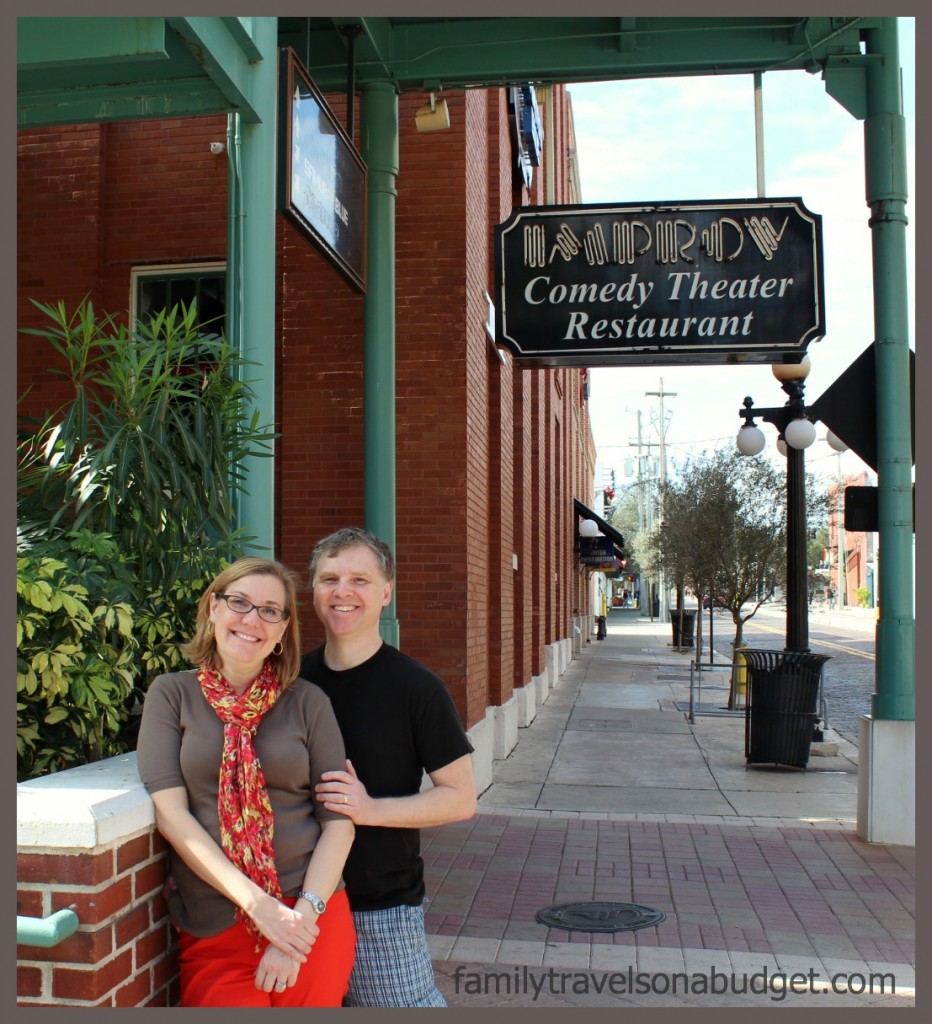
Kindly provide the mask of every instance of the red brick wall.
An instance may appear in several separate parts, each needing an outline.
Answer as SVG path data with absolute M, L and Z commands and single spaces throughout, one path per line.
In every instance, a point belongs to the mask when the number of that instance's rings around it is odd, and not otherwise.
M 125 1007 L 166 1007 L 178 1004 L 177 958 L 162 890 L 165 877 L 165 844 L 154 830 L 116 844 L 111 848 L 88 851 L 17 853 L 17 915 L 43 918 L 61 909 L 72 908 L 80 921 L 79 931 L 52 948 L 19 946 L 17 952 L 17 1001 L 19 1006 Z
M 522 513 L 515 500 L 515 435 L 513 397 L 515 371 L 512 356 L 503 349 L 499 359 L 487 337 L 487 357 L 489 361 L 489 564 L 488 649 L 489 702 L 498 706 L 511 698 L 514 686 L 516 631 L 522 624 L 516 616 L 516 583 L 518 578 L 513 566 L 517 533 L 516 516 Z M 485 233 L 486 259 L 486 290 L 491 297 L 494 293 L 494 226 L 504 221 L 510 212 L 511 180 L 511 151 L 508 130 L 506 94 L 502 89 L 487 92 L 487 119 L 486 123 L 488 199 L 486 214 L 488 229 Z
M 474 660 L 475 624 L 471 603 L 475 595 L 477 567 L 470 565 L 476 498 L 468 408 L 477 400 L 469 392 L 470 340 L 467 325 L 467 216 L 465 135 L 466 103 L 462 94 L 448 95 L 452 130 L 420 134 L 415 129 L 415 111 L 426 99 L 418 94 L 400 97 L 401 169 L 397 182 L 396 252 L 397 450 L 397 554 L 399 575 L 396 601 L 403 648 L 441 674 L 468 726 L 478 718 L 467 686 Z
M 868 486 L 869 477 L 865 470 L 856 474 L 845 475 L 839 485 L 838 481 L 829 488 L 829 495 L 836 500 L 840 488 L 841 500 L 829 514 L 829 546 L 828 553 L 833 565 L 829 581 L 836 595 L 836 606 L 841 608 L 845 604 L 852 607 L 858 607 L 858 587 L 869 585 L 868 568 L 868 558 L 871 553 L 870 538 L 866 532 L 844 530 L 844 492 L 847 487 Z M 846 562 L 839 579 L 839 558 Z M 839 537 L 841 533 L 844 551 L 839 555 Z M 839 591 L 839 582 L 844 582 L 845 595 Z M 874 596 L 875 603 L 877 598 L 876 590 Z
M 307 580 L 307 565 L 313 545 L 326 534 L 346 525 L 363 525 L 363 453 L 362 298 L 298 230 L 282 218 L 277 225 L 279 270 L 278 283 L 279 346 L 276 370 L 277 427 L 281 435 L 277 445 L 276 480 L 276 531 L 279 557 Z M 302 645 L 306 651 L 324 640 L 307 593 L 302 591 L 301 624 Z
M 499 360 L 487 338 L 485 293 L 493 285 L 492 231 L 516 203 L 543 203 L 544 175 L 538 171 L 528 191 L 515 169 L 506 90 L 450 92 L 451 131 L 417 134 L 413 116 L 424 95 L 400 97 L 400 169 L 396 210 L 397 478 L 397 609 L 403 647 L 443 676 L 468 726 L 544 670 L 545 646 L 570 634 L 574 479 L 580 437 L 589 431 L 584 409 L 578 409 L 577 370 L 527 370 Z M 210 154 L 209 143 L 226 137 L 226 119 L 184 118 L 20 132 L 19 284 L 21 324 L 36 322 L 24 300 L 30 296 L 75 304 L 88 292 L 100 310 L 121 313 L 129 307 L 130 271 L 134 265 L 220 260 L 226 252 L 226 157 Z M 277 404 L 276 525 L 279 557 L 306 577 L 306 561 L 315 540 L 341 525 L 363 522 L 363 298 L 288 221 L 277 223 Z M 51 405 L 43 368 L 49 359 L 31 339 L 19 339 L 18 384 L 41 383 L 32 402 Z M 300 623 L 306 649 L 323 639 L 306 595 Z M 557 159 L 565 157 L 564 92 L 556 89 Z M 558 197 L 565 191 L 565 168 L 555 178 Z M 333 98 L 340 119 L 343 101 Z
M 524 687 L 538 671 L 534 652 L 538 648 L 539 630 L 535 630 L 536 605 L 535 592 L 536 568 L 538 561 L 535 550 L 535 524 L 537 513 L 534 478 L 534 396 L 533 381 L 538 376 L 536 372 L 528 369 L 517 369 L 513 379 L 514 467 L 513 473 L 515 502 L 515 551 L 518 556 L 518 568 L 515 574 L 514 616 L 516 624 L 514 650 L 514 687 Z
M 500 600 L 500 593 L 490 584 L 499 567 L 494 560 L 500 556 L 500 541 L 494 542 L 492 537 L 500 532 L 500 524 L 490 516 L 491 464 L 491 446 L 499 440 L 492 435 L 490 409 L 491 352 L 484 325 L 487 313 L 485 290 L 488 279 L 488 178 L 486 149 L 487 131 L 487 100 L 480 90 L 465 92 L 462 145 L 466 159 L 465 206 L 466 261 L 467 407 L 467 489 L 466 553 L 467 587 L 470 598 L 467 615 L 468 714 L 470 722 L 481 720 L 489 703 L 489 656 L 491 613 Z
M 99 312 L 125 317 L 130 305 L 130 273 L 132 266 L 225 259 L 227 157 L 210 153 L 209 142 L 226 140 L 226 117 L 184 118 L 20 130 L 18 134 L 17 246 L 18 327 L 44 326 L 47 322 L 28 300 L 65 303 L 69 313 L 88 295 Z M 20 410 L 36 417 L 70 397 L 70 390 L 45 369 L 59 359 L 50 347 L 32 336 L 19 335 L 17 347 L 18 392 L 23 392 L 28 381 L 35 386 Z
M 553 641 L 561 639 L 569 634 L 566 609 L 567 603 L 567 581 L 571 564 L 567 553 L 568 507 L 570 494 L 569 461 L 569 414 L 567 388 L 570 371 L 561 368 L 555 373 L 557 384 L 557 412 L 554 423 L 554 457 L 557 477 L 554 489 L 555 502 L 554 517 L 554 604 L 551 629 Z
M 105 196 L 106 212 L 103 246 L 105 269 L 104 305 L 113 309 L 125 309 L 128 302 L 128 268 L 143 262 L 162 263 L 225 259 L 228 163 L 226 154 L 212 154 L 209 142 L 226 142 L 226 117 L 214 116 L 114 123 L 106 127 L 107 164 Z
M 104 129 L 97 125 L 18 131 L 17 246 L 17 322 L 20 327 L 44 326 L 47 320 L 29 303 L 32 299 L 48 303 L 64 301 L 70 310 L 88 293 L 96 293 L 101 254 Z M 50 346 L 35 337 L 19 334 L 17 348 L 18 395 L 24 393 L 27 382 L 34 387 L 19 408 L 24 414 L 39 416 L 63 403 L 70 389 L 45 370 L 65 365 Z
M 531 528 L 531 572 L 532 576 L 531 611 L 532 656 L 531 667 L 533 676 L 540 675 L 546 666 L 545 646 L 548 642 L 547 632 L 550 580 L 550 563 L 547 543 L 551 527 L 551 505 L 549 497 L 551 482 L 548 463 L 548 426 L 550 378 L 551 371 L 531 372 L 530 400 L 531 406 L 531 489 L 527 499 L 532 507 Z

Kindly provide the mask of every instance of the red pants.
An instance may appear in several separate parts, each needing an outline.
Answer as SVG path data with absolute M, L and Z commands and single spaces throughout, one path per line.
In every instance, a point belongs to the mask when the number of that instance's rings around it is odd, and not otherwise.
M 211 938 L 196 938 L 184 932 L 179 932 L 181 1007 L 340 1007 L 348 986 L 348 979 L 353 966 L 356 937 L 345 889 L 333 894 L 324 915 L 318 920 L 320 932 L 305 962 L 301 967 L 296 984 L 282 992 L 265 992 L 255 986 L 255 973 L 262 954 L 255 952 L 255 940 L 239 920 L 231 927 Z M 284 899 L 292 907 L 295 899 Z

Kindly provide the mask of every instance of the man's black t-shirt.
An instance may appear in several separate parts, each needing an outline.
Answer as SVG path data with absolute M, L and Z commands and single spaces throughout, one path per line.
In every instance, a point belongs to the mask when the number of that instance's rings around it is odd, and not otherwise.
M 303 656 L 300 675 L 320 687 L 329 697 L 342 733 L 348 758 L 371 797 L 411 796 L 420 790 L 424 771 L 432 772 L 473 751 L 454 705 L 440 678 L 415 660 L 384 642 L 380 650 L 362 665 L 343 671 L 333 671 L 325 665 L 322 647 Z M 418 905 L 425 893 L 418 829 L 359 826 L 343 873 L 352 910 L 375 910 L 404 904 Z

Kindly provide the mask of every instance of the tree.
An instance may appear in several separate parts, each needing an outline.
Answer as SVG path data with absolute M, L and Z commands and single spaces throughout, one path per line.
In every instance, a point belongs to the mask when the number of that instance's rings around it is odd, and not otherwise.
M 730 613 L 735 627 L 734 647 L 741 645 L 743 626 L 772 595 L 786 575 L 786 476 L 764 457 L 749 458 L 725 448 L 690 459 L 665 487 L 663 498 L 664 519 L 655 537 L 656 556 L 675 584 L 691 587 L 700 598 L 708 593 L 720 598 Z M 810 515 L 824 509 L 824 496 L 809 497 Z M 734 706 L 734 678 L 728 705 Z M 697 659 L 700 645 L 697 638 Z
M 830 548 L 830 537 L 828 527 L 823 526 L 814 530 L 810 528 L 810 539 L 807 545 L 807 583 L 810 591 L 825 587 L 830 582 L 826 568 L 825 554 Z
M 620 532 L 625 539 L 625 557 L 626 561 L 625 574 L 637 577 L 642 570 L 638 544 L 639 527 L 638 522 L 638 501 L 636 493 L 630 489 L 622 493 L 615 492 L 616 496 L 606 513 L 606 520 Z
M 690 588 L 699 597 L 707 593 L 722 593 L 725 585 L 721 577 L 721 533 L 712 526 L 713 521 L 727 522 L 737 516 L 737 494 L 726 470 L 714 459 L 710 460 L 704 456 L 687 462 L 681 477 L 670 480 L 662 487 L 663 518 L 657 536 L 657 555 L 661 565 L 677 592 L 677 608 L 682 614 L 684 589 Z M 696 655 L 699 659 L 702 623 L 699 615 L 697 622 Z

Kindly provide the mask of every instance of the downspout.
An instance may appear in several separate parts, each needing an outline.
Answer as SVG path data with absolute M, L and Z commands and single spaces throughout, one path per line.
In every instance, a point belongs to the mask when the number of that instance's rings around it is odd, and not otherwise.
M 228 226 L 226 288 L 227 324 L 227 337 L 239 354 L 243 354 L 243 297 L 244 293 L 242 260 L 243 242 L 243 200 L 242 171 L 240 157 L 240 114 L 230 112 L 227 116 L 228 187 Z
M 233 112 L 227 114 L 228 196 L 227 207 L 227 259 L 225 288 L 226 292 L 226 338 L 239 356 L 243 357 L 243 305 L 244 297 L 243 274 L 243 196 L 242 173 L 240 158 L 240 114 Z M 232 496 L 234 521 L 238 525 L 243 523 L 242 492 L 234 489 Z

